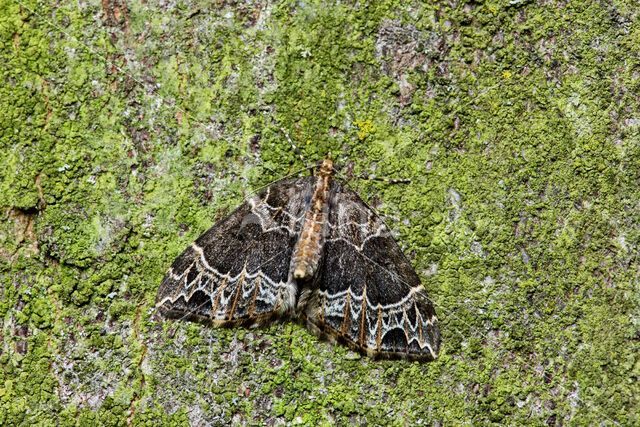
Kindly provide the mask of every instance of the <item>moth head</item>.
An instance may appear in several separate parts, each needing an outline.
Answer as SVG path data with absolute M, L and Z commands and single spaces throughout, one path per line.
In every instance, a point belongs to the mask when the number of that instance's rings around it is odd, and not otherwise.
M 319 165 L 319 173 L 322 174 L 326 174 L 331 175 L 333 174 L 335 169 L 334 166 L 331 152 L 329 152 L 326 157 Z

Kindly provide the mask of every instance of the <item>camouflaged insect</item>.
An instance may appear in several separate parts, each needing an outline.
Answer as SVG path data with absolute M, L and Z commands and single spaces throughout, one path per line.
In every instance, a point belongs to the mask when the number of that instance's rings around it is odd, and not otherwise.
M 335 339 L 354 349 L 373 357 L 433 360 L 439 352 L 440 336 L 435 310 L 410 263 L 392 237 L 389 230 L 372 209 L 354 192 L 332 179 L 335 172 L 330 153 L 319 165 L 315 176 L 282 180 L 254 196 L 208 230 L 186 249 L 175 261 L 164 277 L 158 291 L 156 304 L 161 313 L 172 318 L 184 318 L 220 326 L 265 324 L 275 320 L 299 319 L 318 335 Z

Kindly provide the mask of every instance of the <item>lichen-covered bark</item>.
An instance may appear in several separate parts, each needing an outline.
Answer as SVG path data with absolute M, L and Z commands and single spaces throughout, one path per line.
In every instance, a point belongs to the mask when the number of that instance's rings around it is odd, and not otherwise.
M 70 1 L 53 3 L 17 0 L 0 2 L 0 424 L 125 424 L 322 423 L 453 424 L 457 422 L 519 424 L 640 424 L 640 270 L 638 262 L 640 235 L 640 56 L 639 13 L 634 1 L 548 1 L 326 2 Z M 330 152 L 356 174 L 412 178 L 412 184 L 391 186 L 369 181 L 354 182 L 362 194 L 388 218 L 436 304 L 443 334 L 443 350 L 435 363 L 375 362 L 319 340 L 295 324 L 276 325 L 264 330 L 220 330 L 160 319 L 153 309 L 155 291 L 168 265 L 189 243 L 254 190 L 301 165 L 278 128 L 285 127 L 311 162 Z

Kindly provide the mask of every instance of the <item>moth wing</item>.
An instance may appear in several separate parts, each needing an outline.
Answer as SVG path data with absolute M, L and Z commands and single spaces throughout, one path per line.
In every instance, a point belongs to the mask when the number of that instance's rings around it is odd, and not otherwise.
M 215 325 L 263 323 L 274 317 L 288 317 L 294 309 L 297 289 L 289 271 L 292 250 L 297 238 L 298 223 L 303 219 L 312 185 L 311 177 L 285 180 L 275 184 L 251 198 L 226 217 L 214 225 L 186 249 L 174 262 L 163 278 L 157 293 L 156 306 L 162 314 L 168 317 L 194 320 Z
M 411 264 L 394 240 L 388 228 L 375 212 L 353 191 L 334 183 L 329 216 L 329 231 L 325 245 L 325 255 L 317 286 L 308 294 L 304 315 L 310 328 L 318 333 L 332 337 L 369 356 L 387 358 L 401 358 L 415 360 L 433 360 L 438 354 L 440 343 L 440 335 L 435 310 Z

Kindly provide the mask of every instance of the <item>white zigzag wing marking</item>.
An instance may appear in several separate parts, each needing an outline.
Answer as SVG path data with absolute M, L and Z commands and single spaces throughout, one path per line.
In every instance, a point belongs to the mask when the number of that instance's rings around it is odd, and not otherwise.
M 225 324 L 262 322 L 271 318 L 291 315 L 295 306 L 297 286 L 290 276 L 288 259 L 297 238 L 298 223 L 303 218 L 313 179 L 308 177 L 283 181 L 272 186 L 250 199 L 225 218 L 214 225 L 183 252 L 175 261 L 165 276 L 159 288 L 156 304 L 160 311 L 169 317 L 186 318 L 221 325 Z
M 322 275 L 318 287 L 311 292 L 305 313 L 310 328 L 345 342 L 350 346 L 374 356 L 393 357 L 428 360 L 435 358 L 439 350 L 440 337 L 435 311 L 411 265 L 395 242 L 386 226 L 355 192 L 335 184 L 329 219 L 330 234 L 327 238 Z

